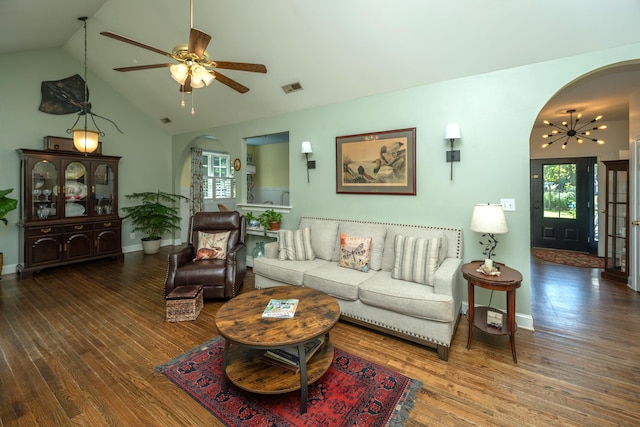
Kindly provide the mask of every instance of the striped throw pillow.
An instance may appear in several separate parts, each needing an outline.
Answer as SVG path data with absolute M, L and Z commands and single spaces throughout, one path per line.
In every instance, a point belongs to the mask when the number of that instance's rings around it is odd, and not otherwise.
M 435 271 L 439 265 L 438 258 L 440 243 L 440 238 L 434 238 L 428 239 L 412 237 L 408 236 L 396 235 L 394 243 L 394 248 L 395 258 L 391 276 L 395 279 L 399 279 L 433 286 L 434 282 Z
M 280 230 L 278 236 L 279 260 L 289 260 L 298 261 L 315 259 L 315 254 L 311 245 L 311 231 L 310 227 L 306 227 L 295 231 L 287 230 Z

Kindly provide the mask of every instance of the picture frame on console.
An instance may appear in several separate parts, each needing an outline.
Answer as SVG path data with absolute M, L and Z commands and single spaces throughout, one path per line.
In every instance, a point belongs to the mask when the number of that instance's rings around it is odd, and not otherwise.
M 376 194 L 399 195 L 416 195 L 416 128 L 400 129 L 336 137 L 336 194 Z

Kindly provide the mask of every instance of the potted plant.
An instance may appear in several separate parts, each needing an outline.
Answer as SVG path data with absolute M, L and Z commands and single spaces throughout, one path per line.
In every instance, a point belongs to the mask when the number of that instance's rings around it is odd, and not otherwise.
M 272 208 L 261 213 L 258 218 L 260 225 L 264 228 L 266 237 L 266 231 L 269 230 L 276 231 L 280 229 L 280 225 L 282 218 L 282 213 L 274 211 Z
M 179 207 L 173 206 L 181 200 L 189 200 L 185 196 L 158 191 L 156 192 L 147 192 L 135 193 L 124 196 L 128 199 L 135 199 L 141 202 L 139 205 L 121 208 L 126 214 L 123 219 L 131 219 L 134 226 L 133 231 L 139 231 L 145 234 L 146 237 L 141 238 L 144 252 L 148 254 L 158 253 L 160 248 L 161 239 L 163 235 L 171 231 L 180 230 L 180 224 Z
M 0 190 L 0 221 L 4 222 L 5 226 L 9 223 L 5 217 L 9 212 L 17 208 L 17 200 L 6 196 L 14 190 L 12 189 L 8 189 L 4 190 Z M 3 254 L 4 253 L 0 252 L 0 275 L 3 267 Z
M 253 228 L 257 228 L 260 224 L 259 218 L 254 215 L 253 212 L 248 212 L 246 216 L 249 227 Z

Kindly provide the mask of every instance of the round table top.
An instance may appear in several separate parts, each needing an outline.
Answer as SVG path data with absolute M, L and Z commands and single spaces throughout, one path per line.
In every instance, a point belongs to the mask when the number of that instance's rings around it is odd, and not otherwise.
M 232 342 L 254 347 L 282 347 L 296 345 L 327 333 L 338 321 L 340 314 L 340 308 L 335 298 L 331 296 L 311 288 L 296 286 L 280 286 L 247 292 L 235 297 L 223 305 L 216 314 L 215 324 L 221 336 Z M 262 313 L 271 299 L 298 299 L 299 303 L 293 318 L 268 318 L 262 317 Z
M 497 276 L 488 275 L 476 270 L 484 263 L 484 260 L 476 260 L 463 265 L 461 269 L 464 278 L 468 280 L 469 278 L 476 279 L 486 282 L 490 282 L 496 285 L 501 285 L 508 286 L 506 285 L 519 284 L 523 279 L 522 274 L 518 271 L 507 266 L 501 263 L 493 263 L 498 266 L 501 274 Z

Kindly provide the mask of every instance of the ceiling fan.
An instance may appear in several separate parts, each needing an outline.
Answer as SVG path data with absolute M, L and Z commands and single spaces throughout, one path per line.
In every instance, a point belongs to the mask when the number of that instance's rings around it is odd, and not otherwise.
M 224 69 L 263 73 L 267 72 L 265 65 L 259 64 L 211 60 L 206 50 L 211 38 L 211 36 L 193 27 L 193 0 L 190 1 L 191 29 L 188 44 L 180 44 L 174 47 L 171 53 L 158 49 L 111 32 L 100 32 L 101 35 L 151 51 L 175 60 L 178 63 L 166 63 L 114 68 L 114 70 L 122 72 L 144 70 L 158 68 L 170 68 L 171 75 L 180 85 L 180 92 L 191 93 L 193 88 L 200 88 L 211 83 L 214 79 L 235 90 L 240 93 L 248 92 L 249 88 L 220 73 L 217 69 Z

